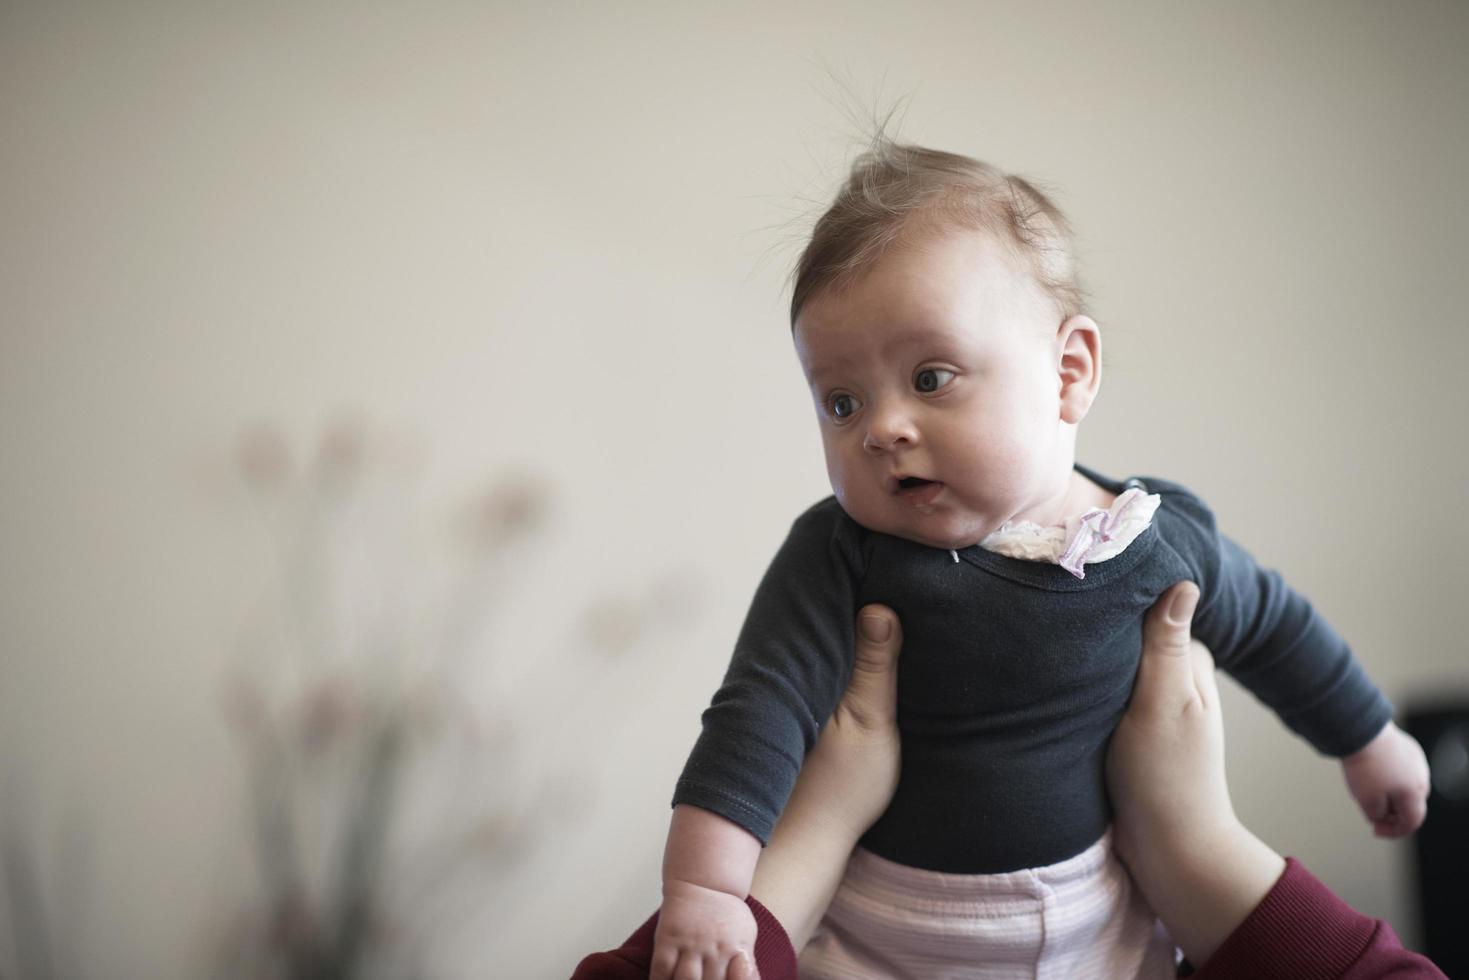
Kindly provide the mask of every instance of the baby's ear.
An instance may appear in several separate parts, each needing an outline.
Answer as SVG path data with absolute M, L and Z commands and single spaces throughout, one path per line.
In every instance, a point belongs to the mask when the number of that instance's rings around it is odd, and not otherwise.
M 1070 424 L 1078 424 L 1087 414 L 1098 392 L 1101 378 L 1100 331 L 1095 322 L 1085 315 L 1075 315 L 1064 321 L 1058 329 L 1056 341 L 1061 420 Z

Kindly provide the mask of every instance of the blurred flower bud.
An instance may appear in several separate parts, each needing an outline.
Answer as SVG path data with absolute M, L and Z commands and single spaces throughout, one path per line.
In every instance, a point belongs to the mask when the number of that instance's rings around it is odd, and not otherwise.
M 361 420 L 354 417 L 343 417 L 333 422 L 324 430 L 318 448 L 317 462 L 322 478 L 336 484 L 347 483 L 356 478 L 363 469 L 368 453 L 367 427 Z
M 308 752 L 319 751 L 358 724 L 362 714 L 361 700 L 349 684 L 339 678 L 330 678 L 319 683 L 307 691 L 301 702 L 299 721 L 304 746 Z
M 492 547 L 500 545 L 513 538 L 535 530 L 543 525 L 549 508 L 550 486 L 543 480 L 526 474 L 503 479 L 474 501 L 466 522 L 467 535 L 477 546 Z
M 272 425 L 261 423 L 244 432 L 237 442 L 236 459 L 240 472 L 247 485 L 256 490 L 268 490 L 282 483 L 289 477 L 292 466 L 288 445 L 282 433 Z

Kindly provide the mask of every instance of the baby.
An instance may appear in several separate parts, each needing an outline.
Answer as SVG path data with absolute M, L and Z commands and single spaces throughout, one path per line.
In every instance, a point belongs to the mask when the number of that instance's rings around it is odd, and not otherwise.
M 1217 530 L 1210 509 L 1182 486 L 1157 478 L 1114 481 L 1074 463 L 1076 431 L 1100 389 L 1100 331 L 1083 310 L 1066 220 L 1033 185 L 971 158 L 880 141 L 856 162 L 851 177 L 816 227 L 797 269 L 791 313 L 796 350 L 815 401 L 833 495 L 799 517 L 759 587 L 730 664 L 675 792 L 652 980 L 719 980 L 755 939 L 756 926 L 745 902 L 754 866 L 802 764 L 850 678 L 855 610 L 872 601 L 893 607 L 905 630 L 898 687 L 903 770 L 896 796 L 855 854 L 822 930 L 802 959 L 802 978 L 941 974 L 962 963 L 968 976 L 1011 975 L 1173 976 L 1173 954 L 1110 849 L 1103 765 L 1107 741 L 1131 694 L 1145 612 L 1170 585 L 1188 577 L 1202 589 L 1193 629 L 1222 665 L 1319 751 L 1341 759 L 1349 789 L 1380 835 L 1411 833 L 1423 816 L 1428 774 L 1420 747 L 1391 722 L 1391 707 L 1328 624 L 1302 598 Z

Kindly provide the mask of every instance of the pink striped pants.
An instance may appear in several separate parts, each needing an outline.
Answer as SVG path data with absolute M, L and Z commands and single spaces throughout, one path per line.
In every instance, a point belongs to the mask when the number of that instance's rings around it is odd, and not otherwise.
M 1112 850 L 1110 832 L 1083 853 L 1051 866 L 992 875 L 957 875 L 914 869 L 891 862 L 859 848 L 851 858 L 843 881 L 819 929 L 799 960 L 801 980 L 1096 980 L 1174 978 L 1175 949 Z

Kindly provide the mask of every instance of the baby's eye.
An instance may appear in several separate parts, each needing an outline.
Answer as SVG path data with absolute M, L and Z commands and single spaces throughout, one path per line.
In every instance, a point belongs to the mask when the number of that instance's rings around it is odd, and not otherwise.
M 851 394 L 840 393 L 831 396 L 828 400 L 828 410 L 832 416 L 838 420 L 843 420 L 851 416 L 861 407 L 861 403 Z
M 926 368 L 917 372 L 914 378 L 914 386 L 919 392 L 929 393 L 937 391 L 949 383 L 955 376 L 954 372 L 939 368 Z

